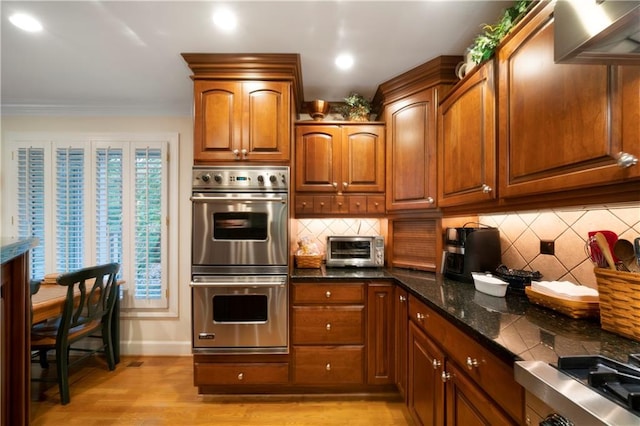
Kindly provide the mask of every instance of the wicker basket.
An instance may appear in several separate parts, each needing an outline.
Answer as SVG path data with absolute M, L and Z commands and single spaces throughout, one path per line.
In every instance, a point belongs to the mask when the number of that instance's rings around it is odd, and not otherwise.
M 625 272 L 595 267 L 594 271 L 597 280 L 600 302 L 601 328 L 640 342 L 640 273 Z
M 599 303 L 596 301 L 579 301 L 566 299 L 555 297 L 536 291 L 529 286 L 525 286 L 525 292 L 529 300 L 533 303 L 553 310 L 572 318 L 580 319 L 585 318 L 597 318 L 599 314 Z
M 311 269 L 320 268 L 322 263 L 323 255 L 294 255 L 296 263 L 298 268 L 307 268 Z

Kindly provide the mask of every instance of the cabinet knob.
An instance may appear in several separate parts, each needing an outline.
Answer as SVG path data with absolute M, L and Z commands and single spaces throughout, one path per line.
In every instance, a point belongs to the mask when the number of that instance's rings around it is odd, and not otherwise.
M 380 203 L 376 202 L 374 203 L 375 207 L 378 207 L 380 205 L 378 204 Z
M 445 383 L 451 379 L 451 374 L 445 371 L 443 371 L 441 375 L 441 378 L 444 383 L 445 381 Z
M 348 182 L 343 182 L 343 187 L 345 190 L 348 186 L 349 185 Z
M 331 371 L 331 364 L 329 363 L 327 363 L 325 367 L 326 371 Z
M 320 206 L 322 207 L 326 204 L 324 202 L 320 202 Z
M 481 188 L 482 192 L 484 193 L 488 193 L 492 192 L 493 189 L 488 185 L 487 184 L 483 184 Z
M 246 149 L 242 149 L 241 152 L 244 159 L 248 158 L 247 157 L 247 155 L 248 153 Z
M 432 365 L 434 369 L 438 369 L 441 365 L 441 361 L 440 361 L 436 359 L 435 358 L 432 362 Z
M 240 153 L 238 149 L 234 149 L 232 152 L 236 158 L 236 159 L 240 159 L 239 158 Z
M 422 321 L 428 316 L 424 314 L 418 312 L 417 314 L 416 312 L 416 318 L 418 321 Z
M 470 370 L 474 368 L 478 368 L 479 366 L 478 360 L 474 358 L 468 357 L 467 356 L 466 362 L 467 368 Z
M 360 207 L 361 203 L 360 202 L 356 202 L 356 206 L 359 207 Z
M 623 152 L 619 152 L 616 159 L 617 159 L 617 165 L 621 168 L 627 168 L 636 165 L 638 162 L 638 158 L 635 156 L 629 153 Z
M 428 202 L 426 203 L 432 204 L 436 201 L 433 198 L 429 196 L 430 197 L 427 197 L 426 201 Z
M 239 373 L 237 377 L 239 381 L 241 381 L 245 378 L 244 377 L 243 373 Z
M 332 185 L 334 188 L 337 188 L 337 182 L 333 182 Z
M 329 291 L 328 290 L 325 294 L 326 298 L 330 298 L 331 296 L 331 292 Z
M 332 324 L 328 323 L 326 325 L 326 330 L 329 331 L 331 330 L 331 325 Z
M 306 207 L 307 203 L 306 202 L 302 202 L 302 206 L 305 207 Z
M 400 302 L 404 302 L 406 301 L 406 297 L 402 295 L 399 296 L 399 300 Z

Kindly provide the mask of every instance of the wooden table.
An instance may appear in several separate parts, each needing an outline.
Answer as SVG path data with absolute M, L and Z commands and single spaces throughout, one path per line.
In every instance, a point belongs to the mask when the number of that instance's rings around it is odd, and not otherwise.
M 61 316 L 66 298 L 67 291 L 67 287 L 55 284 L 42 284 L 37 292 L 31 296 L 32 310 L 32 324 Z M 112 316 L 111 330 L 112 334 L 114 350 L 114 359 L 117 364 L 120 360 L 120 334 L 119 330 L 120 302 L 119 297 L 116 300 Z M 120 281 L 116 284 L 121 285 L 125 282 Z

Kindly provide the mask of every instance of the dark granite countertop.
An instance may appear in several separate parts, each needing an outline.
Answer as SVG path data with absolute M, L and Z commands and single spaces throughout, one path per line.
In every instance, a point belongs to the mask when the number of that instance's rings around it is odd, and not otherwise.
M 426 304 L 433 308 L 501 357 L 513 360 L 539 360 L 555 365 L 558 356 L 575 355 L 602 355 L 625 362 L 629 353 L 640 353 L 640 343 L 603 330 L 596 319 L 572 319 L 559 313 L 530 303 L 525 295 L 508 293 L 504 298 L 490 296 L 476 291 L 472 283 L 464 283 L 448 279 L 439 274 L 395 268 L 391 269 L 361 268 L 327 268 L 323 267 L 318 269 L 295 269 L 291 275 L 291 279 L 307 281 L 393 279 Z
M 2 237 L 0 240 L 0 263 L 3 264 L 12 259 L 23 254 L 40 243 L 37 238 L 27 238 L 23 239 Z

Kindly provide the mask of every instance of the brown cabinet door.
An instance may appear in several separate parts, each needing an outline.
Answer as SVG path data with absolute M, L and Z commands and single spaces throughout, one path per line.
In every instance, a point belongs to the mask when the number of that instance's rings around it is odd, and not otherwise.
M 296 156 L 295 186 L 296 191 L 319 192 L 336 192 L 341 178 L 339 174 L 341 169 L 341 129 L 337 126 L 296 126 Z
M 458 86 L 439 107 L 438 138 L 438 205 L 444 207 L 496 199 L 496 155 L 494 73 L 493 60 L 484 64 Z
M 388 211 L 436 208 L 436 186 L 436 131 L 437 89 L 430 88 L 391 104 L 386 108 L 385 119 L 387 127 L 387 164 L 386 207 Z
M 195 112 L 194 123 L 194 161 L 226 160 L 231 161 L 237 159 L 234 150 L 240 150 L 242 134 L 242 83 L 234 82 L 195 80 L 194 85 Z
M 242 153 L 242 157 L 250 161 L 284 161 L 289 159 L 291 123 L 290 101 L 291 95 L 291 84 L 287 82 L 243 82 L 243 145 L 242 149 L 246 150 L 246 154 Z
M 367 295 L 367 328 L 368 332 L 367 339 L 367 384 L 389 384 L 394 383 L 394 342 L 393 338 L 394 326 L 394 284 L 384 282 L 374 283 L 368 284 Z
M 409 321 L 408 388 L 407 404 L 410 414 L 417 425 L 430 426 L 444 426 L 445 402 L 444 398 L 445 386 L 441 378 L 444 364 L 444 355 L 413 322 Z
M 618 182 L 640 176 L 639 165 L 626 168 L 618 167 L 616 158 L 619 152 L 626 151 L 640 157 L 640 145 L 638 141 L 638 71 L 631 67 L 619 74 L 617 68 L 604 65 L 554 64 L 553 4 L 549 4 L 498 50 L 499 90 L 499 129 L 500 197 L 512 197 L 590 187 Z M 636 106 L 635 112 L 622 111 L 625 100 Z M 636 88 L 635 94 L 623 94 L 622 88 L 625 84 Z M 624 129 L 631 132 L 632 136 L 622 137 Z
M 407 395 L 407 381 L 408 343 L 408 295 L 406 290 L 396 286 L 395 291 L 394 333 L 395 343 L 395 375 L 396 385 L 400 394 L 406 401 Z
M 194 120 L 194 162 L 199 163 L 214 161 L 288 161 L 290 157 L 290 125 L 291 121 L 290 104 L 290 82 L 243 82 L 196 80 L 194 84 L 195 113 Z
M 513 420 L 502 412 L 499 406 L 483 393 L 481 389 L 472 381 L 458 368 L 453 363 L 446 362 L 446 372 L 449 378 L 446 384 L 446 398 L 447 426 L 482 426 L 505 425 L 518 425 Z
M 384 127 L 379 125 L 348 125 L 342 127 L 342 165 L 341 182 L 338 183 L 340 190 L 346 193 L 353 192 L 384 192 L 384 170 L 385 164 Z

